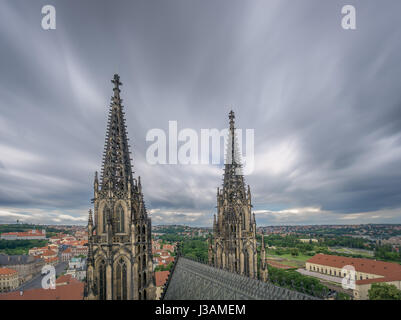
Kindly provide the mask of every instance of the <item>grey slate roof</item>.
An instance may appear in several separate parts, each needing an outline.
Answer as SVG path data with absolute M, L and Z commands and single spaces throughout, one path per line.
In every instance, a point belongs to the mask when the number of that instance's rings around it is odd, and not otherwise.
M 0 254 L 0 266 L 7 265 L 12 265 L 27 264 L 32 263 L 36 260 L 31 256 L 27 255 L 12 255 Z
M 278 287 L 271 284 L 254 279 L 201 263 L 183 257 L 179 257 L 166 285 L 163 299 L 166 300 L 316 300 L 317 298 L 284 288 Z

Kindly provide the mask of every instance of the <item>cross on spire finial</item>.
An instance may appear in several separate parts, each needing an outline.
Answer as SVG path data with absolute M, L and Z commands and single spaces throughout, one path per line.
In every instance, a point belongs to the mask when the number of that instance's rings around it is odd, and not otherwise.
M 116 90 L 120 91 L 119 86 L 123 84 L 120 82 L 120 78 L 118 74 L 114 74 L 114 76 L 113 80 L 110 81 L 114 84 L 114 89 L 112 90 Z
M 232 121 L 235 119 L 235 115 L 233 110 L 231 110 L 229 114 L 229 118 L 231 122 Z
M 234 123 L 235 115 L 233 110 L 231 110 L 229 114 L 230 124 L 230 128 L 231 130 L 234 129 Z

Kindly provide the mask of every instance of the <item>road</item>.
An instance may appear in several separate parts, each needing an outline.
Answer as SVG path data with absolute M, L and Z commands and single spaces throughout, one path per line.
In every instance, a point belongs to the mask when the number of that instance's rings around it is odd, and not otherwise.
M 304 275 L 313 277 L 319 279 L 320 282 L 331 290 L 337 292 L 341 292 L 346 294 L 352 297 L 353 293 L 352 289 L 349 289 L 343 288 L 342 283 L 342 279 L 344 278 L 322 274 L 315 272 L 303 269 L 297 269 L 296 271 Z
M 40 274 L 39 274 L 35 276 L 35 277 L 21 285 L 20 287 L 16 289 L 16 291 L 32 289 L 38 288 L 42 288 L 42 284 L 41 284 L 43 276 Z M 68 262 L 61 262 L 55 267 L 56 271 L 56 275 L 59 275 L 64 272 L 66 267 L 68 264 Z
M 337 283 L 341 285 L 342 283 L 343 278 L 341 277 L 337 277 L 319 273 L 303 269 L 297 269 L 296 271 L 304 275 L 309 276 L 316 278 L 322 279 L 323 280 L 332 282 Z

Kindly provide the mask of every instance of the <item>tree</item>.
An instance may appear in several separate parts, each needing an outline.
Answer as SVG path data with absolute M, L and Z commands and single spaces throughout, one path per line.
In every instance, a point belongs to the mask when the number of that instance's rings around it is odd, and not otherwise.
M 342 292 L 337 292 L 336 296 L 336 300 L 351 300 L 351 297 L 349 295 Z
M 167 265 L 160 265 L 156 266 L 155 270 L 154 270 L 155 272 L 160 271 L 169 271 L 171 270 L 173 266 L 173 262 L 171 262 Z
M 374 283 L 376 284 L 372 284 L 371 289 L 369 289 L 368 294 L 370 300 L 401 300 L 401 290 L 398 290 L 395 285 L 391 285 L 386 283 Z
M 291 255 L 294 256 L 298 256 L 299 254 L 299 250 L 296 248 L 292 248 L 291 251 Z

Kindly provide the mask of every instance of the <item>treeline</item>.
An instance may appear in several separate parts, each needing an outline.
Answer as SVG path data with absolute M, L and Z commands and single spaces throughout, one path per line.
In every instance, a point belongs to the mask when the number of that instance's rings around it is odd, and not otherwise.
M 1 224 L 0 227 L 0 233 L 17 232 L 22 232 L 33 229 L 42 229 L 45 227 L 41 226 L 37 226 L 32 224 Z
M 173 234 L 174 233 L 170 234 L 165 234 L 158 237 L 163 242 L 169 243 L 174 242 L 179 242 L 184 240 L 185 238 L 186 237 L 177 234 Z
M 365 245 L 370 245 L 370 241 L 362 238 L 357 238 L 346 236 L 339 236 L 331 238 L 318 238 L 318 243 L 310 241 L 311 242 L 300 242 L 300 236 L 290 235 L 283 237 L 279 235 L 269 235 L 264 237 L 265 239 L 265 243 L 269 246 L 296 248 L 300 249 L 302 251 L 308 251 L 314 250 L 315 245 L 322 246 L 332 247 L 336 246 L 354 248 L 365 249 L 368 247 Z M 257 239 L 261 240 L 260 235 Z
M 368 292 L 369 299 L 372 300 L 401 300 L 401 290 L 397 289 L 396 285 L 384 283 L 373 283 L 371 287 Z
M 387 245 L 382 245 L 380 246 L 376 245 L 374 252 L 374 257 L 381 260 L 387 260 L 397 262 L 401 262 L 401 251 L 399 252 L 393 251 L 393 247 L 389 244 L 385 244 Z
M 205 237 L 196 236 L 192 237 L 184 236 L 176 234 L 165 234 L 157 237 L 162 241 L 162 243 L 166 243 L 183 242 L 195 240 L 199 240 L 206 241 L 205 238 Z
M 46 236 L 49 237 L 55 235 L 59 233 L 63 233 L 72 234 L 72 232 L 68 230 L 54 228 L 50 226 L 37 225 L 33 224 L 0 224 L 0 234 L 2 233 L 17 232 L 23 232 L 34 229 L 39 230 L 45 229 L 46 231 Z
M 189 257 L 195 259 L 200 259 L 206 262 L 208 259 L 208 244 L 206 240 L 204 239 L 190 239 L 192 240 L 187 240 L 182 242 L 182 248 L 181 248 L 183 256 Z
M 162 271 L 170 271 L 172 268 L 174 264 L 175 263 L 171 262 L 167 265 L 160 265 L 156 266 L 155 270 L 154 270 L 155 272 Z
M 330 291 L 328 287 L 324 286 L 320 281 L 314 278 L 302 275 L 294 270 L 285 270 L 273 267 L 268 264 L 269 281 L 281 287 L 283 287 L 316 297 L 323 298 L 327 297 Z M 341 293 L 337 293 L 336 298 L 341 300 L 346 299 L 351 299 L 348 295 Z
M 156 231 L 158 232 L 168 234 L 172 234 L 181 232 L 185 232 L 188 228 L 183 226 L 167 226 L 160 229 Z
M 47 240 L 0 240 L 0 252 L 10 255 L 16 255 L 27 254 L 29 249 L 36 247 L 42 247 L 46 245 L 47 244 Z
M 371 248 L 372 246 L 370 241 L 362 238 L 358 238 L 343 236 L 338 236 L 334 238 L 324 238 L 324 239 L 321 243 L 321 244 L 329 247 L 333 247 L 337 246 L 344 247 L 352 248 L 363 249 Z

